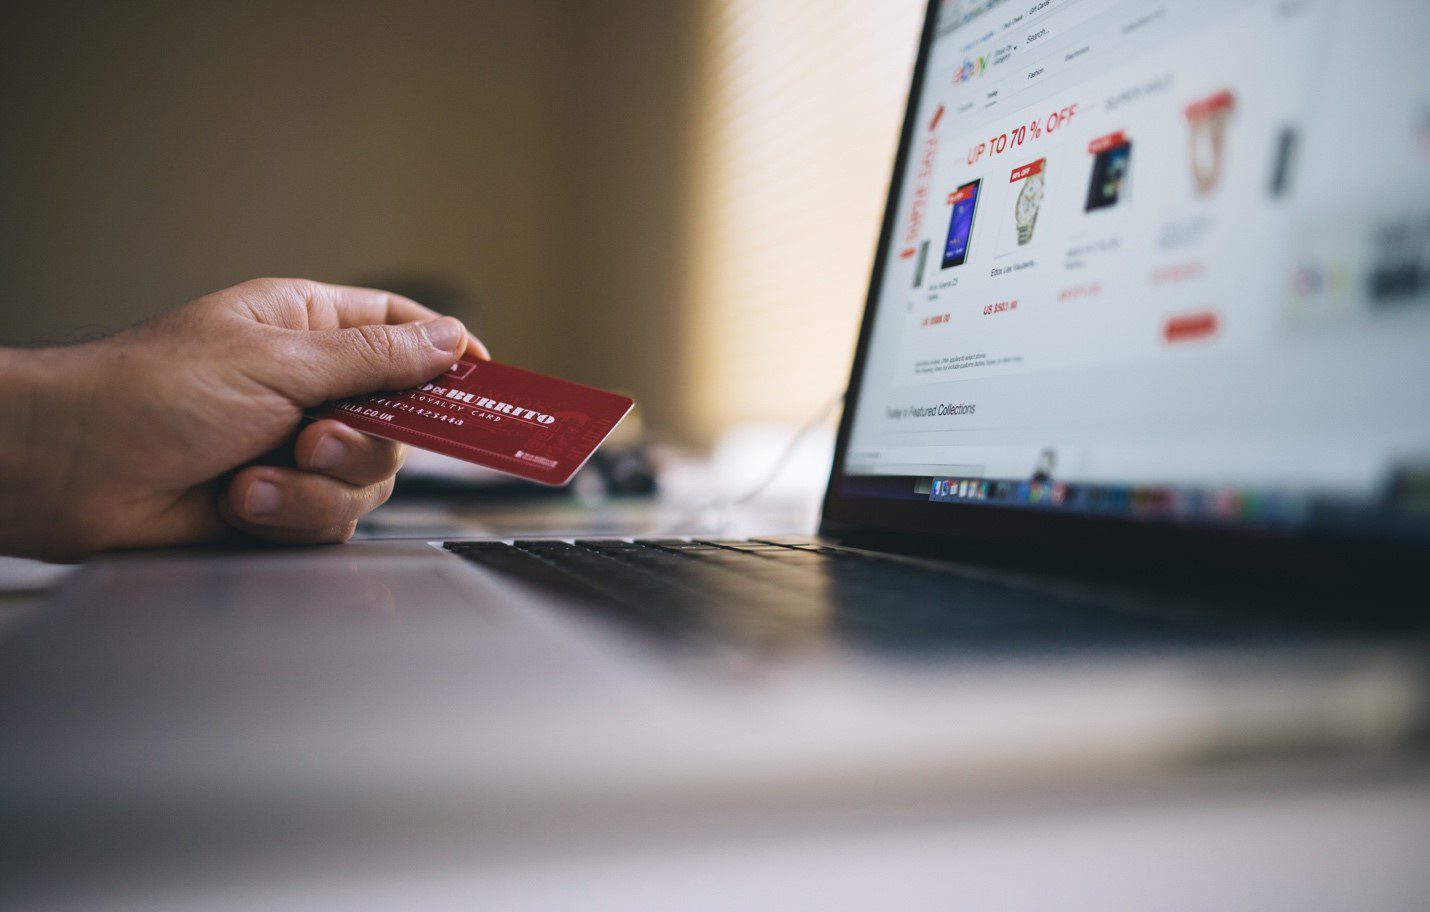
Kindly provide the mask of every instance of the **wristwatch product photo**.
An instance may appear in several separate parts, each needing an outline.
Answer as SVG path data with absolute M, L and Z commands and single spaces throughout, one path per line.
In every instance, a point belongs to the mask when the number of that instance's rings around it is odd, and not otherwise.
M 1209 195 L 1218 187 L 1222 175 L 1228 126 L 1236 107 L 1235 97 L 1231 91 L 1223 90 L 1187 106 L 1185 113 L 1189 128 L 1189 156 L 1195 191 L 1200 196 Z
M 1025 245 L 1030 242 L 1043 197 L 1046 165 L 1042 162 L 1042 167 L 1023 179 L 1023 185 L 1017 197 L 1015 209 L 1015 221 L 1018 245 Z

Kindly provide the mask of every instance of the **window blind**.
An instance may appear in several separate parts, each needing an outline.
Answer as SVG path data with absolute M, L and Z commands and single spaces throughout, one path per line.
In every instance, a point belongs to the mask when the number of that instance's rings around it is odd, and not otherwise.
M 692 318 L 687 322 L 687 363 L 691 372 L 695 426 L 716 429 L 747 421 L 799 421 L 810 415 L 846 382 L 915 54 L 924 4 L 908 0 L 711 0 L 698 90 L 688 276 Z

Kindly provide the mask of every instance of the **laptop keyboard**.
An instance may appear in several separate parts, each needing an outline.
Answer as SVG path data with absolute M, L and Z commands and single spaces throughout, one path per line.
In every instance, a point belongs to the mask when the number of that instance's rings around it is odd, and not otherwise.
M 443 547 L 473 563 L 621 615 L 659 635 L 726 643 L 759 650 L 788 650 L 834 643 L 872 651 L 975 651 L 1106 646 L 1180 641 L 1193 632 L 1176 623 L 1061 595 L 973 578 L 953 570 L 820 545 L 812 541 L 784 538 L 764 540 L 519 540 L 515 542 L 447 542 Z

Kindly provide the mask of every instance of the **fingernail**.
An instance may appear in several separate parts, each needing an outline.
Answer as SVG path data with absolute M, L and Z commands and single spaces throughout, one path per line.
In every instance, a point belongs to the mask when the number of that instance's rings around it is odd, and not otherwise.
M 443 317 L 423 323 L 429 341 L 436 347 L 442 350 L 455 352 L 465 335 L 465 330 L 459 321 L 450 317 Z
M 256 516 L 266 515 L 276 512 L 280 504 L 281 494 L 276 485 L 265 481 L 257 481 L 250 485 L 245 501 L 246 510 L 249 515 Z
M 311 455 L 310 464 L 312 468 L 320 470 L 329 470 L 337 467 L 342 460 L 346 450 L 346 445 L 332 435 L 324 435 L 315 446 Z

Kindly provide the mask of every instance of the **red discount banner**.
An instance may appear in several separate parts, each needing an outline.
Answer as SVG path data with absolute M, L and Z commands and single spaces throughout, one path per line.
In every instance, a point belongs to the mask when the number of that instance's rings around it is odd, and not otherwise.
M 1127 144 L 1125 132 L 1120 130 L 1095 138 L 1089 143 L 1088 152 L 1095 155 L 1113 148 Z
M 945 112 L 945 106 L 940 104 L 932 117 L 928 126 L 928 131 L 935 131 L 937 128 Z
M 1038 174 L 1043 171 L 1046 158 L 1040 158 L 1040 159 L 1013 169 L 1010 175 L 1010 183 L 1015 183 L 1030 176 Z
M 1235 101 L 1233 93 L 1229 90 L 1223 90 L 1187 105 L 1184 113 L 1189 121 L 1197 121 L 1215 113 L 1234 107 Z

